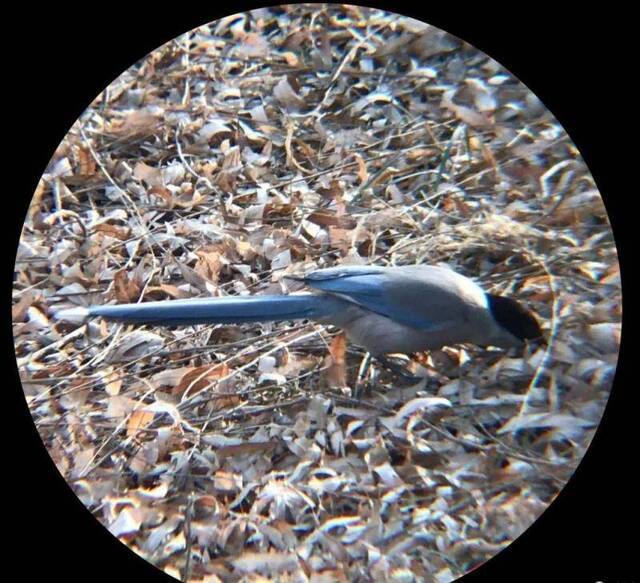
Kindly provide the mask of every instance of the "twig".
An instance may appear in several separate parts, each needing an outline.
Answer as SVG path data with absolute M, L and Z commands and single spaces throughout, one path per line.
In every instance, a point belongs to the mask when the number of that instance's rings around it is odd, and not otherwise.
M 525 397 L 519 409 L 518 416 L 521 416 L 529 412 L 531 408 L 530 403 L 532 392 L 538 387 L 538 383 L 543 373 L 547 371 L 551 358 L 558 332 L 560 318 L 559 313 L 559 294 L 555 284 L 555 279 L 543 258 L 538 258 L 538 262 L 543 268 L 547 275 L 552 296 L 552 308 L 550 332 L 549 336 L 543 357 L 538 366 L 534 375 L 529 383 Z
M 137 300 L 138 303 L 143 299 L 145 292 L 157 270 L 158 262 L 153 249 L 152 241 L 157 244 L 154 240 L 135 203 L 124 189 L 121 188 L 113 178 L 108 171 L 87 137 L 81 124 L 77 124 L 83 141 L 97 165 L 110 183 L 127 203 L 133 211 L 142 230 L 150 253 L 152 257 L 152 270 L 143 287 Z M 129 265 L 135 257 L 133 253 L 126 264 Z

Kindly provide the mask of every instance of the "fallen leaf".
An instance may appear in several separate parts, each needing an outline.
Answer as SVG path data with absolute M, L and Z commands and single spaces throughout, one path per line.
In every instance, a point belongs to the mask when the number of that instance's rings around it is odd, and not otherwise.
M 332 341 L 329 348 L 330 354 L 327 359 L 329 365 L 323 371 L 323 377 L 328 386 L 333 387 L 343 387 L 347 386 L 346 351 L 347 342 L 346 335 L 342 333 L 336 336 Z
M 141 288 L 138 282 L 133 278 L 129 278 L 125 269 L 123 269 L 114 273 L 114 294 L 117 300 L 122 303 L 132 303 L 139 298 Z
M 141 409 L 133 411 L 129 418 L 127 425 L 127 436 L 130 437 L 137 436 L 141 430 L 145 428 L 153 421 L 155 414 L 151 412 Z

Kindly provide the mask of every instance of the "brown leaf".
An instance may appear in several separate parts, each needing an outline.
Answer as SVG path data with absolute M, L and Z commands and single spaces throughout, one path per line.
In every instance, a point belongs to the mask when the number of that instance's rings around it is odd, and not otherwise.
M 292 204 L 273 202 L 275 203 L 269 203 L 265 205 L 263 213 L 263 217 L 266 219 L 270 218 L 283 217 L 290 217 L 296 208 Z
M 437 157 L 439 153 L 436 148 L 425 147 L 427 148 L 418 148 L 411 150 L 407 152 L 407 157 L 408 161 L 413 162 L 423 162 L 433 160 Z
M 356 246 L 360 249 L 360 245 L 365 244 L 365 249 L 367 244 L 371 239 L 371 234 L 368 230 L 363 228 L 349 229 L 345 229 L 338 227 L 329 226 L 328 230 L 329 234 L 330 246 L 341 251 L 346 254 L 351 249 L 352 245 Z
M 130 233 L 130 229 L 127 227 L 120 227 L 107 223 L 102 223 L 95 226 L 93 230 L 96 232 L 102 232 L 107 234 L 112 237 L 122 241 L 129 239 Z
M 296 54 L 290 51 L 285 51 L 282 55 L 282 56 L 290 67 L 297 67 L 299 64 L 299 60 Z
M 127 276 L 126 269 L 122 269 L 114 274 L 114 293 L 117 300 L 123 303 L 131 303 L 138 299 L 141 289 L 139 283 L 131 279 Z
M 244 241 L 235 239 L 235 249 L 240 256 L 244 261 L 249 261 L 253 259 L 257 254 L 256 250 L 253 247 L 248 241 Z
M 345 229 L 351 229 L 355 227 L 357 223 L 353 217 L 347 216 L 340 216 L 334 211 L 324 209 L 320 209 L 312 212 L 306 219 L 321 226 L 333 226 Z
M 295 145 L 299 148 L 302 154 L 306 159 L 311 160 L 315 160 L 317 156 L 316 150 L 301 139 L 297 138 L 295 140 Z M 306 169 L 303 171 L 308 172 Z
M 46 366 L 38 370 L 35 370 L 32 374 L 32 379 L 45 379 L 51 377 L 59 377 L 66 376 L 72 374 L 73 370 L 73 365 L 69 362 L 62 362 L 64 363 L 57 364 L 50 366 Z
M 136 436 L 140 431 L 148 426 L 154 420 L 155 413 L 143 410 L 138 410 L 132 412 L 127 423 L 127 436 L 129 437 Z
M 14 323 L 19 322 L 26 322 L 27 312 L 34 302 L 38 294 L 33 291 L 28 291 L 22 295 L 21 299 L 17 303 L 12 306 L 12 320 Z
M 394 176 L 398 174 L 398 169 L 390 166 L 383 169 L 371 182 L 370 186 L 380 185 L 381 184 L 385 184 L 391 180 Z
M 237 45 L 236 53 L 242 57 L 246 58 L 253 57 L 263 57 L 267 55 L 270 49 L 270 43 L 261 35 L 254 32 L 243 33 L 241 40 L 241 44 Z
M 105 385 L 105 390 L 107 394 L 111 396 L 115 396 L 119 394 L 121 388 L 123 383 L 123 379 L 121 373 L 110 367 L 107 370 L 99 372 L 99 376 L 102 376 L 103 381 Z
M 295 30 L 287 35 L 283 43 L 283 46 L 290 50 L 294 50 L 298 49 L 308 41 L 310 36 L 310 33 L 308 29 L 301 30 Z
M 93 176 L 96 172 L 96 162 L 87 146 L 81 145 L 76 149 L 76 156 L 78 164 L 78 169 L 77 174 L 84 177 Z
M 189 297 L 188 293 L 171 284 L 160 284 L 162 285 L 148 287 L 146 291 L 145 298 L 161 299 L 165 296 L 175 299 L 184 299 Z
M 227 193 L 233 193 L 236 187 L 237 175 L 238 174 L 225 171 L 221 171 L 217 176 L 216 181 L 216 185 L 220 187 L 221 190 Z
M 363 158 L 359 153 L 355 153 L 354 156 L 358 165 L 358 170 L 357 175 L 361 185 L 367 182 L 369 176 L 366 165 Z
M 162 173 L 160 169 L 146 164 L 144 162 L 138 161 L 133 170 L 133 177 L 137 180 L 146 182 L 150 186 L 161 187 L 163 186 Z
M 213 488 L 220 493 L 232 494 L 239 491 L 242 486 L 242 478 L 240 475 L 222 470 L 218 470 L 213 477 Z
M 169 209 L 173 208 L 176 202 L 172 193 L 169 189 L 163 186 L 159 185 L 155 185 L 150 188 L 149 193 L 162 199 L 166 204 Z
M 197 392 L 211 387 L 219 391 L 224 391 L 227 385 L 221 386 L 215 382 L 229 375 L 230 369 L 225 363 L 216 365 L 206 365 L 194 368 L 185 373 L 181 380 L 171 391 L 174 396 L 182 397 L 186 394 L 191 395 L 196 394 Z M 239 398 L 232 394 L 224 395 L 211 400 L 215 410 L 239 403 Z
M 340 334 L 332 340 L 329 348 L 330 356 L 328 357 L 329 365 L 323 372 L 324 379 L 329 386 L 334 387 L 343 387 L 347 385 L 346 354 L 346 348 L 347 344 L 345 334 Z
M 29 207 L 28 216 L 29 220 L 34 220 L 37 218 L 40 207 L 41 202 L 43 198 L 48 191 L 48 182 L 41 178 L 38 182 L 36 189 L 33 195 L 31 203 Z
M 195 272 L 204 278 L 216 283 L 218 282 L 220 271 L 224 264 L 220 252 L 214 247 L 209 247 L 196 251 L 198 258 L 194 267 Z
M 447 212 L 453 213 L 457 213 L 464 217 L 469 216 L 470 212 L 470 207 L 460 196 L 456 195 L 450 195 L 443 197 L 442 208 Z
M 117 120 L 111 124 L 110 129 L 111 133 L 123 137 L 131 138 L 153 134 L 160 127 L 160 119 L 156 115 L 144 110 L 136 110 L 121 120 Z
M 337 227 L 329 226 L 329 235 L 330 243 L 331 247 L 338 249 L 346 253 L 351 246 L 352 230 Z
M 344 193 L 344 187 L 342 183 L 338 180 L 332 180 L 328 188 L 319 187 L 318 192 L 322 197 L 338 200 L 342 200 Z
M 484 129 L 492 127 L 495 125 L 495 119 L 491 113 L 478 111 L 468 106 L 456 104 L 452 98 L 451 92 L 446 92 L 443 94 L 441 106 L 450 110 L 459 120 L 473 127 Z

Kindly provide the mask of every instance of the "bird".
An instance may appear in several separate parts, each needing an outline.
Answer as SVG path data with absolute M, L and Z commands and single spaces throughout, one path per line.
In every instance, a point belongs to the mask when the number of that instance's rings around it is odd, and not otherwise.
M 508 349 L 522 347 L 526 342 L 542 339 L 543 334 L 538 320 L 523 304 L 512 298 L 485 292 L 477 283 L 446 265 L 375 266 L 349 265 L 318 269 L 302 276 L 285 276 L 306 284 L 308 292 L 277 295 L 232 296 L 145 302 L 133 304 L 103 305 L 74 309 L 73 318 L 99 317 L 118 322 L 171 326 L 202 324 L 240 324 L 262 322 L 309 320 L 343 329 L 351 342 L 363 348 L 376 358 L 395 353 L 411 354 L 464 343 Z

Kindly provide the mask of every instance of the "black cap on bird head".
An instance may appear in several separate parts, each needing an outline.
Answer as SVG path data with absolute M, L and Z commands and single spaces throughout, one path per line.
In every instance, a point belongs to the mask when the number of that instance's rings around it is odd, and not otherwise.
M 542 331 L 538 322 L 531 312 L 526 309 L 522 304 L 511 298 L 491 294 L 487 294 L 489 307 L 494 318 L 498 324 L 512 335 L 522 341 L 529 340 L 539 340 L 543 339 Z

